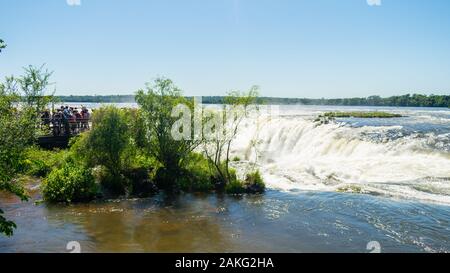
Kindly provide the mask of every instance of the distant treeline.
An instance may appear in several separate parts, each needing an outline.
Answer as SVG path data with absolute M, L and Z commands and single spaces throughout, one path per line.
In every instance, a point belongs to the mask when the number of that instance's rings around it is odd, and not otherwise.
M 79 96 L 71 95 L 69 96 L 57 96 L 58 99 L 63 102 L 74 102 L 95 103 L 126 103 L 135 102 L 135 96 L 133 95 L 104 95 L 106 96 L 98 95 L 89 95 Z
M 350 98 L 330 99 L 288 98 L 264 97 L 259 97 L 258 102 L 262 104 L 269 104 L 292 105 L 298 104 L 307 105 L 320 105 L 365 106 L 387 106 L 432 107 L 450 107 L 450 95 L 434 95 L 406 94 L 408 95 L 394 96 L 383 98 L 379 96 L 371 96 L 364 98 Z M 95 95 L 93 96 L 60 96 L 58 97 L 62 102 L 105 103 L 135 102 L 135 95 L 109 95 L 103 96 Z M 202 96 L 202 102 L 206 104 L 223 104 L 225 96 Z

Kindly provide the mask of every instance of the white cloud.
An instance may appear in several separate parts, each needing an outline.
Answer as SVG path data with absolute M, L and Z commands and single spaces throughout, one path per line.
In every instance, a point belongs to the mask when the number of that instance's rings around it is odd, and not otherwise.
M 366 0 L 368 5 L 373 6 L 381 6 L 381 0 Z
M 67 4 L 70 6 L 80 6 L 81 4 L 81 0 L 66 0 Z

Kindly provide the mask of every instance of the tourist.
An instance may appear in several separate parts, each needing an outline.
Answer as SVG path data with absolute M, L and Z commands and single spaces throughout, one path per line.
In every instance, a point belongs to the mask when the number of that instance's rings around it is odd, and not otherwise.
M 50 113 L 48 109 L 46 109 L 42 112 L 41 117 L 41 121 L 43 126 L 49 125 L 50 123 Z
M 79 112 L 77 108 L 75 108 L 74 112 L 74 116 L 76 124 L 77 131 L 78 130 L 81 128 L 82 117 L 82 114 Z
M 57 109 L 56 113 L 54 113 L 51 120 L 53 125 L 53 135 L 56 136 L 60 135 L 61 134 L 62 118 L 62 113 L 61 109 Z
M 66 135 L 70 135 L 70 125 L 69 123 L 71 118 L 71 114 L 69 109 L 68 106 L 65 106 L 63 112 L 62 116 L 63 118 L 64 130 L 64 134 Z
M 82 117 L 82 128 L 85 129 L 89 129 L 89 126 L 90 114 L 87 108 L 86 107 L 82 107 L 82 113 L 81 111 Z

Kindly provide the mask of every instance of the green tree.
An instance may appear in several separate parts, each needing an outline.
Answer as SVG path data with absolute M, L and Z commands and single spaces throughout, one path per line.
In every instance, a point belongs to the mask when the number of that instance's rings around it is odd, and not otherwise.
M 230 161 L 230 156 L 231 146 L 239 131 L 244 118 L 248 116 L 250 110 L 248 106 L 256 103 L 258 95 L 258 86 L 254 86 L 247 92 L 232 91 L 224 99 L 225 104 L 223 107 L 221 112 L 210 112 L 204 120 L 204 130 L 212 132 L 211 136 L 206 136 L 203 148 L 205 156 L 208 158 L 213 167 L 215 175 L 224 186 L 236 179 L 235 172 L 231 170 L 229 165 Z M 222 122 L 224 124 L 218 124 Z
M 152 84 L 147 84 L 146 90 L 140 90 L 137 92 L 136 99 L 142 110 L 142 116 L 146 130 L 145 139 L 145 148 L 148 153 L 159 161 L 163 167 L 158 170 L 157 179 L 160 187 L 167 190 L 171 190 L 177 187 L 179 177 L 181 177 L 189 156 L 192 151 L 202 142 L 191 137 L 191 124 L 192 120 L 190 115 L 194 106 L 193 102 L 183 97 L 181 90 L 169 79 L 159 78 Z M 180 118 L 177 113 L 177 109 L 186 110 L 184 113 L 189 126 L 183 127 L 182 133 L 185 137 L 180 138 L 174 137 L 173 130 L 174 126 Z
M 17 81 L 19 87 L 25 103 L 31 108 L 35 109 L 36 118 L 40 117 L 40 113 L 48 106 L 48 104 L 54 100 L 53 93 L 49 95 L 47 89 L 50 84 L 50 78 L 53 73 L 47 70 L 44 65 L 37 67 L 33 66 L 29 66 L 24 68 L 25 72 L 24 75 L 16 79 L 12 79 Z
M 52 73 L 47 70 L 44 66 L 36 67 L 31 65 L 24 68 L 24 74 L 18 77 L 12 76 L 7 77 L 4 85 L 6 89 L 18 95 L 21 103 L 21 108 L 32 109 L 29 116 L 30 120 L 35 123 L 33 133 L 37 138 L 37 135 L 42 133 L 40 125 L 41 121 L 40 117 L 42 112 L 46 109 L 51 102 L 56 102 L 57 98 L 53 96 L 53 93 L 48 93 L 48 86 L 51 85 L 50 80 Z
M 101 165 L 107 168 L 109 175 L 107 181 L 102 181 L 103 185 L 117 193 L 124 193 L 126 185 L 122 177 L 122 173 L 126 167 L 127 158 L 126 154 L 130 149 L 130 138 L 129 127 L 127 123 L 127 119 L 123 110 L 113 106 L 106 106 L 94 111 L 92 118 L 92 129 L 81 136 L 72 148 L 78 157 L 85 161 L 89 167 L 93 167 Z

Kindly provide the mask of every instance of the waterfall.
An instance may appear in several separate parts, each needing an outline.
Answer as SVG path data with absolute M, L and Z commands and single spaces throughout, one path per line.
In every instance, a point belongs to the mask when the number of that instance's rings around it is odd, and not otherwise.
M 335 122 L 328 124 L 319 125 L 308 118 L 297 116 L 281 116 L 270 120 L 248 121 L 241 130 L 233 145 L 233 153 L 249 162 L 256 160 L 269 187 L 285 190 L 308 190 L 355 191 L 409 198 L 415 198 L 450 203 L 450 152 L 429 146 L 441 140 L 448 142 L 449 135 L 437 135 L 433 133 L 422 135 L 413 135 L 401 136 L 401 126 L 365 126 L 357 128 Z M 365 136 L 381 135 L 397 130 L 399 137 L 392 139 L 372 139 Z M 257 140 L 257 146 L 251 140 Z M 256 146 L 258 157 L 254 151 Z

